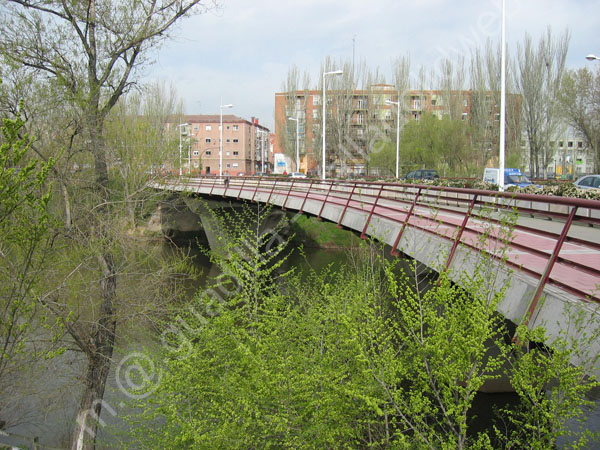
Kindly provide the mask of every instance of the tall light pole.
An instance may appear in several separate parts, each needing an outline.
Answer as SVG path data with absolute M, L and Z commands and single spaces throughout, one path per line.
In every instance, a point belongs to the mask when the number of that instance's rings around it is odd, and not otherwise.
M 299 122 L 299 118 L 297 117 L 288 117 L 288 120 L 292 120 L 296 122 L 296 171 L 299 172 Z
M 505 181 L 504 177 L 505 161 L 505 109 L 506 87 L 506 75 L 505 77 L 506 67 L 506 0 L 502 0 L 502 14 L 501 37 L 501 102 L 500 117 L 499 156 L 499 190 L 503 192 Z
M 399 147 L 400 125 L 400 96 L 397 102 L 395 102 L 390 100 L 386 100 L 386 104 L 392 105 L 396 105 L 397 107 L 397 126 L 396 147 L 396 170 L 395 174 L 397 179 L 399 178 Z
M 586 57 L 587 60 L 592 61 L 596 60 L 600 60 L 600 57 L 597 56 L 593 54 L 588 54 Z
M 223 152 L 223 109 L 226 108 L 231 108 L 234 106 L 231 104 L 222 105 L 222 100 L 221 98 L 220 111 L 220 131 L 219 154 L 219 177 L 222 177 L 222 168 L 223 164 L 222 160 Z
M 182 123 L 178 125 L 179 129 L 179 176 L 182 176 L 182 135 L 183 131 L 182 127 L 189 125 L 188 123 Z
M 322 103 L 323 101 L 322 110 L 322 179 L 325 180 L 326 176 L 326 95 L 325 80 L 327 75 L 339 75 L 343 74 L 343 70 L 337 70 L 335 71 L 323 72 L 323 84 Z

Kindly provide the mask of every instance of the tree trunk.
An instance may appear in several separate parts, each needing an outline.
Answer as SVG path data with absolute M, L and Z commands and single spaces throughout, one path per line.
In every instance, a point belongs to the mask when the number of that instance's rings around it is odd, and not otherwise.
M 91 338 L 90 348 L 87 349 L 88 363 L 85 386 L 80 405 L 73 437 L 72 450 L 93 450 L 95 445 L 98 423 L 104 424 L 99 420 L 103 404 L 103 397 L 111 362 L 114 345 L 116 324 L 115 316 L 116 276 L 114 262 L 111 254 L 97 256 L 102 268 L 101 292 L 102 302 L 100 306 L 100 317 Z

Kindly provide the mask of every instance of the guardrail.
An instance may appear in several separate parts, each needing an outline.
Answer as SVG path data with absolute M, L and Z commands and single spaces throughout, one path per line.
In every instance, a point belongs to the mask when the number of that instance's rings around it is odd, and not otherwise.
M 373 219 L 377 217 L 397 223 L 400 227 L 390 252 L 396 255 L 399 242 L 408 226 L 450 240 L 452 244 L 445 265 L 449 267 L 460 244 L 478 251 L 483 251 L 495 258 L 503 258 L 506 264 L 539 280 L 531 308 L 535 308 L 546 285 L 553 285 L 580 298 L 600 302 L 600 201 L 593 200 L 425 185 L 339 180 L 261 177 L 199 178 L 162 180 L 154 183 L 155 187 L 192 191 L 208 196 L 219 195 L 226 197 L 271 203 L 277 197 L 279 206 L 285 210 L 294 199 L 300 200 L 300 207 L 295 209 L 302 213 L 307 201 L 321 202 L 320 210 L 316 215 L 320 219 L 326 206 L 336 206 L 341 212 L 336 222 L 341 228 L 344 217 L 350 210 L 363 212 L 367 217 L 363 230 L 355 230 L 364 238 Z M 508 252 L 501 253 L 506 238 L 500 231 L 511 214 L 515 217 Z

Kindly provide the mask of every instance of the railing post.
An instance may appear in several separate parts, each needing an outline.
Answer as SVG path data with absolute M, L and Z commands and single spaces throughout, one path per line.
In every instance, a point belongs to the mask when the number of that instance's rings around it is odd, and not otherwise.
M 215 175 L 213 182 L 213 184 L 209 193 L 209 196 L 212 196 L 213 192 L 215 186 L 217 181 L 217 177 Z
M 343 228 L 341 224 L 342 221 L 344 217 L 350 202 L 352 198 L 356 188 L 357 182 L 354 182 L 352 190 L 349 196 L 343 211 L 342 212 L 338 220 L 337 227 L 339 228 Z
M 258 189 L 260 186 L 260 182 L 258 182 L 255 186 L 254 192 L 251 200 L 249 201 L 253 202 L 256 201 L 254 200 Z M 276 184 L 276 181 L 275 182 Z
M 294 184 L 294 178 L 291 178 L 292 182 L 289 189 L 288 190 L 282 206 L 281 208 L 284 212 L 286 210 L 285 206 L 290 193 L 292 191 Z
M 400 241 L 406 227 L 409 221 L 412 216 L 413 212 L 421 193 L 422 188 L 420 186 L 411 205 L 399 232 L 397 236 L 390 252 L 392 256 L 397 256 L 398 252 L 397 251 L 397 247 Z
M 551 272 L 558 257 L 571 225 L 573 221 L 578 207 L 577 206 L 573 206 L 563 228 L 561 234 L 549 259 L 543 274 L 539 281 L 538 285 L 526 313 L 521 322 L 522 325 L 528 326 L 535 311 L 540 298 L 546 284 L 550 277 Z
M 470 218 L 473 209 L 477 199 L 477 194 L 473 194 L 473 197 L 462 223 L 460 227 L 457 231 L 457 236 L 456 236 L 452 247 L 448 256 L 445 267 L 446 271 L 448 269 L 452 261 L 457 248 L 460 242 L 463 233 Z
M 236 199 L 239 200 L 240 200 L 240 196 L 245 184 L 246 177 L 243 177 L 242 184 L 238 192 L 238 194 Z
M 311 179 L 311 182 L 309 187 L 306 192 L 305 197 L 298 212 L 301 214 L 303 214 L 303 209 L 304 207 L 310 191 L 312 190 L 312 185 L 313 187 L 314 180 Z
M 271 197 L 276 186 L 276 181 L 272 186 L 272 188 L 268 198 L 266 204 L 270 204 Z M 292 179 L 292 183 L 293 185 L 293 181 Z
M 333 186 L 333 181 L 330 181 L 330 183 L 329 188 L 321 206 L 321 208 L 317 217 L 317 220 L 321 220 L 321 215 L 322 213 L 329 196 L 329 194 Z
M 381 184 L 380 187 L 378 194 L 375 200 L 371 209 L 371 211 L 365 224 L 360 236 L 361 239 L 365 239 L 366 235 L 366 232 L 369 225 L 376 206 L 377 206 L 380 197 L 383 189 L 384 184 Z

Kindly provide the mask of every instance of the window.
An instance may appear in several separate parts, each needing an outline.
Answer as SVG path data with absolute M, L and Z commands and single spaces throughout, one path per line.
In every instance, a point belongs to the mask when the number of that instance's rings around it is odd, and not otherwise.
M 313 109 L 313 120 L 317 120 L 318 118 L 318 111 L 317 109 Z
M 494 118 L 495 118 L 496 121 L 499 121 L 500 119 L 500 114 L 498 113 L 496 113 Z
M 432 98 L 431 100 L 431 104 L 432 106 L 436 106 L 437 100 L 438 99 Z
M 359 98 L 358 101 L 358 107 L 359 109 L 363 109 L 367 108 L 367 100 L 362 98 Z
M 463 106 L 466 107 L 468 106 L 468 100 L 465 98 L 463 101 Z
M 226 156 L 230 156 L 230 152 L 228 151 L 226 151 Z
M 321 103 L 321 96 L 319 95 L 314 95 L 313 98 L 313 105 L 320 105 Z
M 363 115 L 359 113 L 358 115 L 357 113 L 357 122 L 358 124 L 362 124 L 363 122 Z
M 239 154 L 239 152 L 237 151 L 233 151 L 233 155 L 236 156 L 240 155 Z
M 206 138 L 205 141 L 205 143 L 211 143 L 211 138 Z
M 211 131 L 212 129 L 211 125 L 206 125 L 205 128 L 206 131 Z
M 420 99 L 413 99 L 413 109 L 420 109 Z
M 571 148 L 573 147 L 573 141 L 568 141 L 568 147 Z
M 239 166 L 238 163 L 233 163 L 233 168 L 237 168 Z
M 464 121 L 464 119 L 465 121 L 467 117 L 467 113 L 462 113 L 461 119 Z
M 577 147 L 581 149 L 582 147 L 583 149 L 583 143 L 582 141 L 578 141 L 577 143 Z
M 240 141 L 237 139 L 233 139 L 233 143 L 237 143 Z
M 562 148 L 564 144 L 563 141 L 559 141 L 559 147 Z
M 210 156 L 211 155 L 211 151 L 209 150 L 205 152 L 205 155 Z
M 198 156 L 199 155 L 199 151 L 195 150 L 193 153 L 194 156 Z
M 390 120 L 392 117 L 391 111 L 387 111 L 385 115 L 385 118 L 388 120 Z
M 230 138 L 227 138 L 226 141 L 228 144 L 230 142 Z
M 227 168 L 230 168 L 231 166 L 228 162 L 226 165 Z
M 193 130 L 194 128 L 194 131 L 198 131 L 199 129 L 199 127 L 198 126 L 194 126 Z
M 238 125 L 233 125 L 233 131 L 238 131 L 239 127 Z
M 226 130 L 229 130 L 230 128 L 230 126 L 226 126 Z

